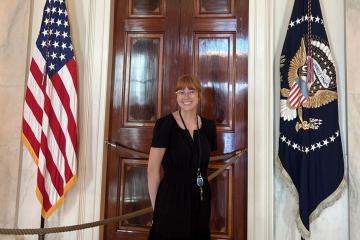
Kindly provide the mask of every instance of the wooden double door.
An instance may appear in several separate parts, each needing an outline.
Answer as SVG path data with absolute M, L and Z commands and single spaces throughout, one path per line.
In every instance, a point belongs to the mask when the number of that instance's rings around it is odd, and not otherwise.
M 149 153 L 153 126 L 157 119 L 177 109 L 174 91 L 174 85 L 179 75 L 188 73 L 197 75 L 202 85 L 203 93 L 199 110 L 203 116 L 215 120 L 217 124 L 217 136 L 218 149 L 214 156 L 247 148 L 247 70 L 248 48 L 248 0 L 115 0 L 114 5 L 113 65 L 108 141 L 118 146 L 108 145 L 107 154 L 107 171 L 105 217 L 112 217 L 128 213 L 151 206 L 147 188 L 147 160 L 142 153 Z M 245 240 L 247 225 L 247 156 L 245 153 L 238 162 L 229 167 L 211 182 L 212 198 L 211 230 L 213 239 L 228 239 Z M 104 240 L 116 239 L 126 240 L 146 239 L 153 215 L 149 214 L 106 226 L 104 230 Z M 224 165 L 223 160 L 210 163 L 209 174 Z

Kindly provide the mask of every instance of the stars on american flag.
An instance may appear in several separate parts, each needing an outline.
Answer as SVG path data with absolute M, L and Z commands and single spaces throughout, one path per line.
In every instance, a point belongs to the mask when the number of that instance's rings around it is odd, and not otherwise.
M 299 25 L 304 22 L 308 22 L 308 21 L 317 23 L 321 24 L 325 24 L 324 23 L 323 19 L 318 16 L 315 17 L 311 15 L 310 16 L 306 15 L 305 15 L 300 18 L 295 19 L 290 21 L 289 26 L 289 28 L 296 27 L 294 26 Z
M 285 144 L 290 148 L 297 151 L 302 152 L 306 154 L 313 152 L 324 147 L 328 147 L 329 144 L 334 143 L 337 138 L 339 138 L 340 134 L 340 131 L 338 130 L 335 132 L 329 137 L 327 138 L 311 144 L 310 146 L 302 146 L 298 143 L 294 141 L 291 140 L 284 135 L 283 136 L 280 132 L 280 140 L 282 144 Z
M 57 58 L 57 54 L 54 52 L 50 55 L 52 58 L 53 59 Z
M 54 48 L 60 47 L 59 46 L 59 42 L 55 41 L 54 42 L 52 45 L 54 46 Z
M 44 14 L 40 31 L 40 34 L 37 43 L 37 45 L 44 58 L 47 58 L 47 70 L 50 77 L 59 70 L 66 64 L 68 60 L 73 58 L 74 54 L 73 51 L 73 47 L 71 43 L 69 22 L 68 15 L 65 4 L 65 0 L 48 0 L 45 6 Z

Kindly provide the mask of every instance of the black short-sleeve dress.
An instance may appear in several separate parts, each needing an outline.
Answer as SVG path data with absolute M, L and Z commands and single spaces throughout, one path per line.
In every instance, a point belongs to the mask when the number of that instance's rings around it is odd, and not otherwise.
M 182 129 L 177 123 L 173 115 L 170 114 L 162 118 L 158 119 L 155 125 L 153 134 L 152 147 L 163 148 L 167 148 L 162 161 L 162 165 L 164 172 L 164 176 L 160 182 L 156 196 L 152 227 L 149 234 L 149 240 L 210 240 L 210 233 L 209 224 L 211 204 L 211 193 L 209 184 L 207 180 L 207 170 L 210 156 L 210 152 L 216 150 L 216 130 L 214 122 L 205 118 L 201 117 L 202 123 L 199 132 L 194 130 L 194 138 L 192 138 L 188 130 Z M 198 139 L 200 136 L 201 155 L 201 159 L 200 163 L 202 175 L 204 179 L 203 196 L 203 201 L 200 200 L 200 190 L 196 183 L 196 175 L 198 167 L 198 161 L 199 148 Z

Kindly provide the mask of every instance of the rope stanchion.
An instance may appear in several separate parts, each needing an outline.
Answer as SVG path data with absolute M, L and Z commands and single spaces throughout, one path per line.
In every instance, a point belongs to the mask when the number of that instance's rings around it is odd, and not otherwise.
M 0 228 L 0 234 L 3 235 L 42 235 L 46 234 L 55 233 L 67 232 L 85 229 L 99 226 L 132 218 L 153 212 L 151 207 L 144 209 L 132 212 L 131 213 L 98 221 L 87 223 L 75 225 L 59 227 L 42 228 L 32 229 L 12 229 Z
M 0 228 L 0 235 L 42 235 L 54 233 L 68 232 L 73 231 L 96 227 L 103 225 L 109 224 L 110 223 L 117 222 L 147 214 L 152 212 L 152 207 L 148 207 L 137 211 L 132 212 L 127 214 L 106 219 L 89 223 L 67 226 L 58 227 L 26 229 L 18 229 Z M 247 148 L 242 150 L 220 156 L 215 156 L 217 157 L 210 161 L 224 160 L 228 160 L 228 162 L 213 173 L 208 176 L 208 181 L 211 181 L 232 164 L 239 160 L 243 153 L 247 152 Z
M 227 168 L 231 165 L 239 160 L 243 153 L 244 153 L 248 150 L 247 149 L 243 149 L 245 150 L 238 151 L 235 153 L 235 157 L 231 158 L 228 162 L 213 173 L 208 176 L 208 181 L 210 181 L 216 177 L 221 173 Z
M 145 158 L 146 160 L 149 156 L 149 154 L 141 152 L 138 151 L 123 145 L 119 143 L 114 143 L 109 141 L 105 141 L 105 144 L 109 145 L 111 147 L 116 149 L 125 151 L 125 152 L 134 154 L 135 155 L 140 158 Z M 210 161 L 213 161 L 226 160 L 236 155 L 237 152 L 232 152 L 222 155 L 216 156 L 212 156 L 210 157 Z

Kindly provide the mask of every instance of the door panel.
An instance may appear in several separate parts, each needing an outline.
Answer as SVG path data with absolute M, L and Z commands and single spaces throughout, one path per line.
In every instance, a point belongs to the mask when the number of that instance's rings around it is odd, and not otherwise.
M 126 53 L 126 75 L 124 111 L 124 126 L 152 126 L 154 122 L 161 113 L 162 76 L 161 71 L 163 64 L 163 34 L 127 34 L 127 42 L 128 50 Z
M 233 34 L 195 33 L 195 54 L 195 72 L 202 84 L 203 90 L 203 97 L 201 101 L 201 113 L 206 116 L 216 121 L 217 125 L 217 129 L 228 130 L 234 130 L 233 125 L 233 118 L 231 109 L 233 109 L 233 98 L 234 76 L 232 73 L 234 58 L 233 50 L 234 40 Z
M 129 3 L 129 16 L 132 17 L 164 17 L 165 11 L 165 0 L 130 0 Z
M 232 194 L 233 170 L 231 166 L 226 169 L 214 180 L 210 182 L 212 194 L 211 214 L 210 223 L 211 232 L 213 238 L 231 239 L 232 233 L 233 224 L 232 217 L 232 211 L 233 207 Z M 210 164 L 209 169 L 209 174 L 215 172 L 218 168 L 222 167 L 222 164 Z
M 194 1 L 195 3 L 195 16 L 199 17 L 204 16 L 209 16 L 213 15 L 216 17 L 220 17 L 219 15 L 223 16 L 221 17 L 228 16 L 233 16 L 234 4 L 234 0 L 201 0 L 199 1 Z
M 140 209 L 146 208 L 151 205 L 147 187 L 148 186 L 143 184 L 147 182 L 146 178 L 147 176 L 147 160 L 136 160 L 123 158 L 121 161 L 121 178 L 119 182 L 120 186 L 120 208 L 119 215 L 127 214 Z M 143 227 L 151 226 L 152 214 L 147 214 L 141 216 L 130 219 L 119 223 L 119 229 L 130 231 L 145 231 L 148 229 Z
M 203 92 L 199 108 L 200 113 L 207 118 L 213 119 L 217 122 L 218 148 L 215 156 L 246 148 L 247 142 L 247 36 L 248 0 L 117 0 L 115 3 L 114 17 L 113 70 L 111 86 L 111 101 L 109 125 L 109 142 L 127 147 L 120 150 L 109 145 L 108 154 L 105 213 L 106 217 L 112 217 L 149 207 L 150 203 L 147 188 L 147 178 L 146 173 L 147 161 L 140 153 L 148 153 L 150 147 L 153 127 L 157 119 L 177 109 L 174 86 L 179 75 L 189 73 L 197 75 L 202 85 Z M 211 230 L 213 239 L 246 239 L 247 185 L 247 156 L 243 155 L 237 163 L 229 167 L 211 182 L 212 196 Z M 136 218 L 127 220 L 120 223 L 107 225 L 104 232 L 104 239 L 147 239 L 147 234 L 151 223 L 152 215 L 148 214 Z M 224 165 L 225 161 L 216 161 L 209 164 L 209 174 Z

